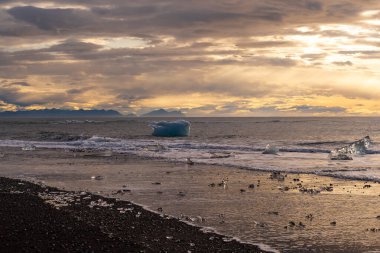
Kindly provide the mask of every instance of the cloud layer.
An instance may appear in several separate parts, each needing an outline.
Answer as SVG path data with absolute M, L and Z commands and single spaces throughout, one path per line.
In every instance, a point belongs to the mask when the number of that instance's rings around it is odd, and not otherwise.
M 171 0 L 155 1 L 141 0 L 133 1 L 111 0 L 106 2 L 98 0 L 14 1 L 0 0 L 0 110 L 44 108 L 95 108 L 116 109 L 126 113 L 133 112 L 141 113 L 158 108 L 182 109 L 190 115 L 249 116 L 344 115 L 376 115 L 380 108 L 380 104 L 376 103 L 380 96 L 379 75 L 380 40 L 377 35 L 380 29 L 380 2 L 373 0 L 270 0 L 266 1 L 250 0 Z

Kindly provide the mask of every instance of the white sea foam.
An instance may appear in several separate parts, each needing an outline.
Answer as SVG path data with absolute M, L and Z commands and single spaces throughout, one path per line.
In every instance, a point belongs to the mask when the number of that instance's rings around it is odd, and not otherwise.
M 214 143 L 204 143 L 193 141 L 175 139 L 171 140 L 166 139 L 162 140 L 140 139 L 119 139 L 94 136 L 89 139 L 63 142 L 41 141 L 0 140 L 0 146 L 7 147 L 21 147 L 32 145 L 38 148 L 51 148 L 77 150 L 87 150 L 111 151 L 117 153 L 126 153 L 133 154 L 144 157 L 161 158 L 171 161 L 181 161 L 186 162 L 188 157 L 197 164 L 211 164 L 236 167 L 246 169 L 265 171 L 281 171 L 289 173 L 310 173 L 335 177 L 374 181 L 380 182 L 380 152 L 376 150 L 368 151 L 366 156 L 357 155 L 353 161 L 331 161 L 328 156 L 329 151 L 321 149 L 312 149 L 296 147 L 285 147 L 279 148 L 280 153 L 276 156 L 271 156 L 263 155 L 264 147 L 260 146 L 226 145 Z

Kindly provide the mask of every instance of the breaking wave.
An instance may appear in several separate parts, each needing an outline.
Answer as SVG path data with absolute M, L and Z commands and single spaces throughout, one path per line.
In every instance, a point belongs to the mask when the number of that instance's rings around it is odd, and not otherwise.
M 291 173 L 310 173 L 334 177 L 354 179 L 376 181 L 380 182 L 380 167 L 377 167 L 380 162 L 380 150 L 368 150 L 365 156 L 358 155 L 353 161 L 331 161 L 329 158 L 330 150 L 326 149 L 312 148 L 307 148 L 301 145 L 297 146 L 283 147 L 279 147 L 279 153 L 276 155 L 262 155 L 266 145 L 259 144 L 255 145 L 228 145 L 217 143 L 208 143 L 195 141 L 172 139 L 121 139 L 97 136 L 87 137 L 81 136 L 75 137 L 63 135 L 61 136 L 47 134 L 48 138 L 40 141 L 6 140 L 0 140 L 0 146 L 5 147 L 18 147 L 22 148 L 29 145 L 33 145 L 37 148 L 47 148 L 64 149 L 83 152 L 87 150 L 110 151 L 117 153 L 125 153 L 137 155 L 143 157 L 162 158 L 171 161 L 185 161 L 189 158 L 196 163 L 229 166 L 246 169 L 265 171 L 281 171 Z

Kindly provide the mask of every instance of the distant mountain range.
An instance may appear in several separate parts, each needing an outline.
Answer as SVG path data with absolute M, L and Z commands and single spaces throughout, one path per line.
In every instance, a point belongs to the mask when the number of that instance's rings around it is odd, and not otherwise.
M 30 118 L 56 118 L 79 117 L 120 117 L 125 116 L 115 110 L 82 110 L 84 109 L 76 110 L 52 109 L 44 109 L 40 110 L 30 110 L 10 111 L 6 111 L 0 112 L 0 118 L 12 117 L 16 117 L 21 118 L 21 117 Z M 168 111 L 164 109 L 158 109 L 145 114 L 141 115 L 141 117 L 187 117 L 184 113 L 180 111 Z M 139 116 L 131 112 L 130 114 L 125 115 L 127 117 L 137 117 Z
M 164 109 L 158 109 L 142 115 L 140 116 L 145 117 L 184 117 L 186 116 L 183 112 L 179 111 L 168 111 Z
M 112 110 L 82 110 L 84 109 L 76 110 L 72 110 L 52 109 L 45 109 L 41 110 L 36 110 L 14 111 L 8 111 L 0 112 L 0 117 L 35 117 L 33 118 L 39 117 L 43 118 L 50 117 L 48 118 L 54 117 L 58 118 L 59 117 L 115 117 L 122 116 L 118 111 Z

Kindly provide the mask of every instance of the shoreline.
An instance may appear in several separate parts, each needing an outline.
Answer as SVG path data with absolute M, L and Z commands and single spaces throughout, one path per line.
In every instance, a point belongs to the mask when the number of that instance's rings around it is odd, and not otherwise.
M 270 173 L 236 169 L 218 165 L 199 165 L 189 166 L 180 162 L 168 162 L 161 158 L 145 158 L 129 154 L 114 154 L 110 156 L 101 156 L 97 153 L 80 153 L 75 154 L 59 149 L 38 149 L 34 151 L 23 151 L 17 148 L 2 150 L 6 155 L 2 158 L 1 176 L 19 179 L 34 183 L 48 185 L 54 188 L 79 192 L 92 192 L 94 196 L 104 199 L 117 197 L 128 203 L 135 203 L 146 211 L 164 219 L 172 217 L 178 222 L 194 228 L 203 234 L 201 227 L 230 241 L 233 237 L 238 243 L 242 242 L 250 245 L 260 252 L 269 251 L 274 248 L 288 252 L 309 252 L 305 249 L 323 252 L 362 252 L 366 249 L 378 249 L 378 242 L 373 241 L 377 234 L 367 230 L 379 227 L 376 219 L 380 185 L 374 182 L 368 189 L 363 182 L 304 174 L 288 174 L 284 181 L 278 181 L 270 178 Z M 338 231 L 356 236 L 361 240 L 359 244 L 347 242 L 346 239 L 355 237 L 342 237 L 331 245 L 326 243 L 327 235 L 333 236 Z M 333 192 L 325 191 L 319 194 L 303 193 L 297 185 L 301 183 L 307 189 L 325 187 L 333 184 Z M 230 181 L 227 188 L 210 186 L 211 182 L 218 183 L 223 177 L 229 177 Z M 364 213 L 351 211 L 375 203 L 373 211 Z M 312 235 L 323 232 L 325 238 L 316 242 L 312 240 Z M 306 225 L 306 227 L 285 228 L 292 221 Z M 206 222 L 190 220 L 186 221 L 186 217 L 194 219 L 200 215 L 205 218 Z M 313 221 L 304 218 L 310 213 L 314 214 Z M 310 236 L 310 239 L 298 240 L 299 236 Z M 279 237 L 280 241 L 271 241 L 272 236 Z M 254 190 L 247 187 L 252 183 L 256 184 Z M 289 244 L 280 244 L 289 238 Z M 334 221 L 338 221 L 336 226 L 330 225 Z M 300 247 L 304 247 L 304 251 L 295 250 Z M 226 215 L 221 221 L 219 214 Z M 292 245 L 297 245 L 295 249 L 291 250 Z M 92 178 L 100 175 L 100 179 Z M 186 196 L 179 195 L 182 191 Z
M 190 225 L 168 216 L 149 211 L 142 207 L 127 201 L 121 201 L 84 192 L 63 191 L 53 187 L 43 186 L 20 180 L 0 177 L 1 201 L 2 205 L 0 209 L 2 220 L 0 221 L 3 228 L 0 237 L 2 244 L 0 248 L 0 252 L 27 252 L 53 250 L 58 252 L 65 249 L 71 252 L 78 251 L 92 250 L 96 252 L 117 252 L 128 250 L 128 252 L 229 252 L 265 252 L 254 245 L 243 243 L 216 233 L 203 233 L 199 227 Z M 58 238 L 65 233 L 70 233 L 66 237 Z M 20 233 L 27 230 L 27 234 Z

